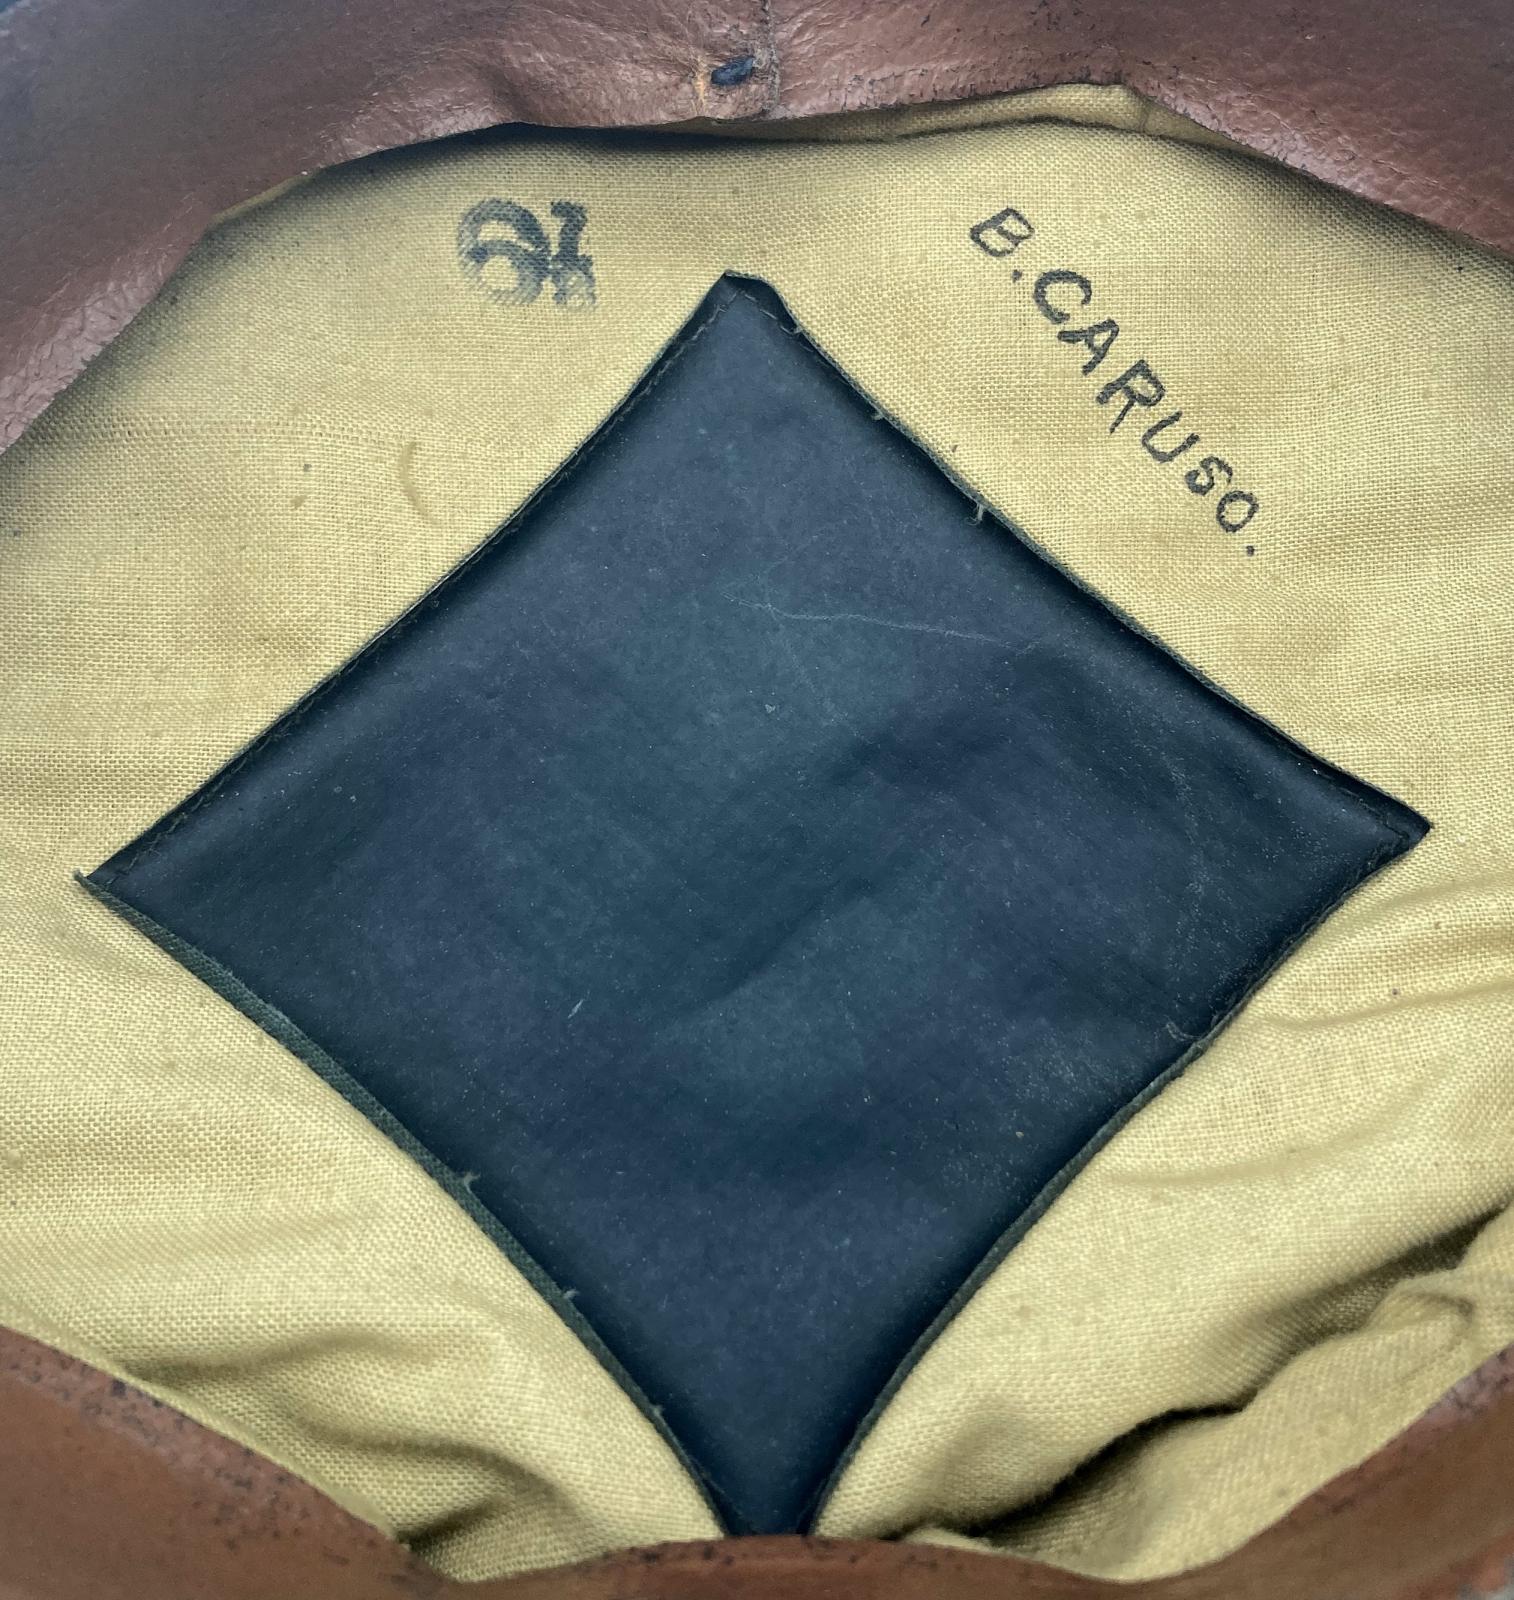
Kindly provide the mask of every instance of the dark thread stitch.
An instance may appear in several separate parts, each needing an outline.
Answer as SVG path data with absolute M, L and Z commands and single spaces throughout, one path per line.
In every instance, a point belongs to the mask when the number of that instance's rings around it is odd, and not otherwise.
M 751 299 L 745 290 L 736 290 L 712 309 L 691 332 L 684 329 L 653 359 L 631 392 L 602 425 L 569 454 L 491 534 L 419 596 L 410 606 L 361 646 L 342 665 L 307 691 L 293 706 L 262 731 L 169 818 L 142 836 L 130 853 L 114 864 L 104 864 L 92 873 L 93 880 L 108 887 L 152 853 L 200 809 L 216 797 L 237 773 L 266 746 L 288 735 L 320 700 L 336 688 L 369 654 L 406 629 L 476 563 L 485 558 L 497 541 L 519 522 L 583 452 L 615 431 L 687 351 L 723 313 L 738 292 Z
M 188 973 L 245 1016 L 277 1044 L 287 1050 L 359 1111 L 408 1158 L 414 1161 L 512 1263 L 640 1411 L 688 1472 L 717 1523 L 721 1518 L 708 1489 L 720 1487 L 701 1463 L 694 1462 L 643 1390 L 574 1303 L 574 1291 L 564 1289 L 525 1248 L 500 1218 L 471 1192 L 474 1175 L 451 1170 L 334 1057 L 230 969 L 94 879 L 75 872 L 75 881 L 94 899 L 158 947 Z
M 732 283 L 728 294 L 693 327 L 676 336 L 647 367 L 640 381 L 613 415 L 581 445 L 484 541 L 406 610 L 247 747 L 200 792 L 184 803 L 172 820 L 142 840 L 125 861 L 108 874 L 97 869 L 94 883 L 81 878 L 84 887 L 146 934 L 339 1089 L 402 1148 L 411 1153 L 491 1237 L 509 1236 L 502 1222 L 472 1197 L 469 1175 L 452 1173 L 414 1151 L 430 1156 L 369 1093 L 352 1084 L 349 1075 L 231 973 L 100 889 L 157 847 L 190 816 L 215 797 L 225 783 L 261 748 L 288 733 L 320 697 L 332 691 L 367 654 L 410 624 L 419 613 L 437 602 L 449 587 L 519 521 L 580 454 L 615 429 L 726 310 L 738 294 L 810 351 L 821 356 L 841 382 L 915 445 L 966 498 L 974 499 L 962 480 L 909 429 L 880 409 L 793 319 L 779 315 L 743 285 Z M 1300 947 L 1332 913 L 1396 851 L 1386 839 L 1332 904 L 1327 905 L 1274 956 L 1245 968 L 1220 1004 L 1210 1028 L 1141 1093 L 1119 1110 L 1072 1160 L 1055 1175 L 1026 1210 L 1005 1231 L 904 1358 L 853 1435 L 832 1472 L 811 1503 L 808 1521 L 829 1497 L 860 1442 L 929 1344 L 1019 1241 L 1092 1154 L 1153 1099 L 1208 1046 L 1266 977 Z M 1403 844 L 1414 844 L 1419 836 L 1399 823 L 1380 798 L 1333 764 L 1319 761 L 1291 737 L 1233 697 L 1052 556 L 1016 524 L 995 513 L 995 521 L 1124 626 L 1162 652 L 1305 766 L 1344 778 L 1343 791 L 1385 831 Z M 646 1414 L 645 1399 L 610 1359 L 606 1366 Z M 560 1316 L 573 1297 L 548 1280 L 549 1299 Z M 581 1337 L 578 1318 L 564 1317 Z M 584 1340 L 599 1355 L 596 1341 Z
M 997 524 L 1133 633 L 1146 641 L 1226 704 L 1240 712 L 1277 745 L 1317 773 L 1344 779 L 1342 790 L 1363 812 L 1398 838 L 1407 847 L 1419 841 L 1416 836 L 1397 822 L 1394 815 L 1362 780 L 1332 762 L 1324 762 L 1268 718 L 1249 707 L 1058 558 L 1048 548 L 989 503 L 979 500 L 977 492 L 924 440 L 896 416 L 882 409 L 871 393 L 859 387 L 834 358 L 797 320 L 781 318 L 742 285 L 737 290 L 788 334 L 820 356 L 845 385 L 926 456 L 963 496 L 979 507 L 978 521 L 986 509 Z M 1359 886 L 1391 852 L 1386 848 L 1355 886 Z
M 712 86 L 720 88 L 734 87 L 746 82 L 753 74 L 756 64 L 755 56 L 749 55 L 734 58 L 713 69 L 709 75 L 709 81 Z
M 1139 1094 L 1116 1111 L 1040 1190 L 1030 1204 L 999 1237 L 903 1357 L 894 1372 L 852 1434 L 831 1471 L 808 1505 L 806 1531 L 813 1529 L 865 1439 L 931 1346 L 1098 1152 L 1205 1053 L 1262 986 L 1290 958 L 1396 853 L 1393 843 L 1385 840 L 1335 899 L 1327 904 L 1269 959 L 1254 964 L 1240 975 L 1210 1027 Z M 1411 845 L 1418 842 L 1384 815 L 1376 820 Z M 1272 732 L 1270 725 L 1258 717 L 1262 729 Z
M 108 885 L 150 853 L 219 792 L 253 755 L 290 731 L 321 697 L 330 692 L 372 651 L 407 626 L 515 526 L 585 450 L 614 432 L 739 294 L 800 343 L 819 356 L 842 383 L 920 450 L 967 499 L 980 503 L 967 482 L 915 432 L 890 412 L 883 412 L 872 395 L 860 387 L 819 342 L 793 319 L 779 316 L 734 275 L 726 280 L 732 291 L 689 332 L 683 329 L 655 358 L 624 402 L 486 539 L 404 611 L 244 749 L 160 830 L 150 831 L 118 866 L 96 868 L 95 880 Z M 1360 809 L 1407 844 L 1415 842 L 1387 811 L 1361 790 L 1360 780 L 1333 763 L 1323 763 L 1278 726 L 1242 702 L 1050 552 L 1015 522 L 989 505 L 997 523 L 1091 599 L 1229 705 L 1239 710 L 1299 761 L 1345 778 L 1344 791 Z

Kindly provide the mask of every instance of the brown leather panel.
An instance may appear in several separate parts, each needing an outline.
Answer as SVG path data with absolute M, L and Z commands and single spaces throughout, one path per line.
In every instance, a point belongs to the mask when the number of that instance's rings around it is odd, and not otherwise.
M 1070 82 L 1121 83 L 1294 167 L 1514 251 L 1514 8 L 1504 0 L 1384 0 L 1355 4 L 1258 5 L 1242 0 L 1040 0 L 1026 5 L 984 0 L 368 0 L 267 0 L 229 7 L 188 0 L 20 0 L 0 17 L 0 449 L 136 315 L 217 215 L 294 176 L 378 150 L 509 121 L 591 126 L 788 117 L 950 99 Z
M 269 1600 L 364 1600 L 381 1595 L 441 1593 L 440 1581 L 416 1584 L 417 1566 L 406 1552 L 302 1482 L 127 1385 L 14 1333 L 0 1333 L 0 1600 Z
M 301 1481 L 124 1384 L 16 1334 L 0 1332 L 0 1600 L 514 1600 L 1481 1600 L 1514 1578 L 1514 1351 L 1494 1359 L 1373 1459 L 1314 1494 L 1276 1525 L 1223 1561 L 1175 1578 L 1133 1585 L 1109 1584 L 1010 1558 L 915 1545 L 766 1538 L 639 1550 L 591 1565 L 476 1585 L 449 1582 Z
M 962 98 L 1071 82 L 1116 83 L 1317 178 L 1514 252 L 1514 100 L 1514 7 L 1505 0 L 1355 0 L 1351 3 L 1252 4 L 1239 0 L 1141 0 L 1044 0 L 1026 5 L 997 5 L 988 0 L 895 0 L 862 8 L 841 3 L 783 5 L 778 42 L 782 116 Z

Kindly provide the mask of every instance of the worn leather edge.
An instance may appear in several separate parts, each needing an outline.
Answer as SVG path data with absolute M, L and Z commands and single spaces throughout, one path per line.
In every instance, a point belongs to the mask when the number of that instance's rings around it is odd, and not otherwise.
M 0 446 L 2 450 L 145 306 L 214 218 L 295 177 L 376 151 L 513 121 L 591 127 L 791 118 L 967 98 L 1075 82 L 1124 85 L 1210 129 L 1319 178 L 1514 252 L 1514 9 L 1503 0 L 1383 0 L 1265 6 L 1234 0 L 1042 0 L 1012 7 L 989 0 L 534 0 L 272 0 L 228 8 L 191 0 L 16 0 L 0 14 Z
M 783 1538 L 739 1539 L 636 1550 L 576 1567 L 475 1584 L 450 1581 L 307 1484 L 119 1380 L 20 1335 L 0 1330 L 0 1600 L 542 1600 L 1279 1600 L 1494 1600 L 1514 1578 L 1514 1351 L 1494 1357 L 1376 1456 L 1334 1480 L 1230 1557 L 1175 1577 L 1125 1585 L 1092 1579 L 1011 1557 L 926 1545 Z

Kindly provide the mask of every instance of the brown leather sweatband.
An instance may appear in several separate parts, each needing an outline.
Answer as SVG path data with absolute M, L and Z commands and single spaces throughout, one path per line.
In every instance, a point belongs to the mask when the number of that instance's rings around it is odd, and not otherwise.
M 0 442 L 2 449 L 145 305 L 217 215 L 293 177 L 382 149 L 512 121 L 591 127 L 786 118 L 963 98 L 1072 82 L 1123 85 L 1286 164 L 1509 251 L 1514 247 L 1514 10 L 1503 0 L 1257 6 L 1248 0 L 1047 0 L 1016 6 L 988 0 L 725 0 L 433 0 L 261 0 L 257 5 L 207 6 L 200 0 L 16 0 L 0 14 Z

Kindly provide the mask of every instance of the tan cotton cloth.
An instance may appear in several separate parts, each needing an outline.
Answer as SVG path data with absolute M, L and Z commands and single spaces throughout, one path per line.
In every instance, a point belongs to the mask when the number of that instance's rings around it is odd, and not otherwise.
M 827 1533 L 986 1538 L 1100 1573 L 1140 1576 L 1217 1556 L 1381 1443 L 1514 1332 L 1514 1224 L 1481 1225 L 1514 1194 L 1514 472 L 1514 267 L 1232 151 L 1153 136 L 1132 97 L 1084 89 L 1031 107 L 1114 128 L 1019 120 L 1014 107 L 923 114 L 777 142 L 497 135 L 369 161 L 314 180 L 222 225 L 144 316 L 0 465 L 0 1320 L 106 1366 L 289 1465 L 462 1577 L 480 1577 L 713 1530 L 708 1510 L 649 1424 L 467 1218 L 332 1090 L 72 882 L 182 797 L 485 537 L 610 411 L 724 270 L 767 278 L 825 352 L 978 494 L 1226 689 L 1310 748 L 1425 812 L 1432 834 L 1320 928 L 1195 1065 L 1099 1154 L 920 1362 L 850 1465 L 820 1524 Z M 583 206 L 596 303 L 512 299 L 509 263 L 462 270 L 458 222 L 483 198 L 515 200 L 557 237 L 553 201 Z M 1139 360 L 1158 376 L 1195 448 L 1159 465 L 1103 386 Z M 1057 335 L 1112 318 L 1120 329 L 1105 357 Z M 1239 534 L 1216 520 L 1221 492 L 1257 498 Z M 1184 473 L 1212 453 L 1234 476 L 1196 494 Z

